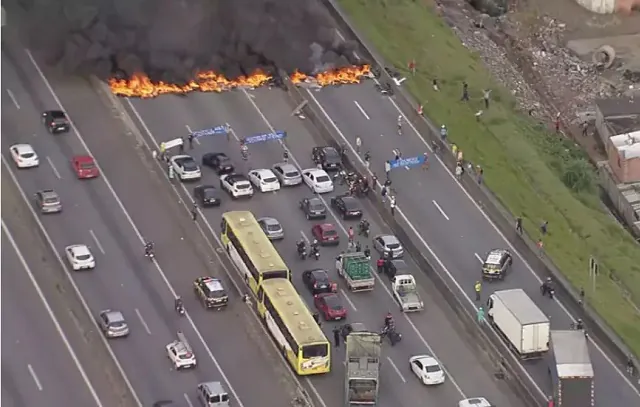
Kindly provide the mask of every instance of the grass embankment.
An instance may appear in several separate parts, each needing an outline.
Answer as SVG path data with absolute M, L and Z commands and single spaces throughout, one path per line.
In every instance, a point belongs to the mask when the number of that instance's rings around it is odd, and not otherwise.
M 457 143 L 464 152 L 464 158 L 483 165 L 486 184 L 512 213 L 523 217 L 525 230 L 536 240 L 539 236 L 539 227 L 543 220 L 549 221 L 549 234 L 544 238 L 545 252 L 576 287 L 585 287 L 587 300 L 634 351 L 635 355 L 640 355 L 640 318 L 631 302 L 640 303 L 640 250 L 628 234 L 602 210 L 597 194 L 595 174 L 580 151 L 515 109 L 515 102 L 508 90 L 503 88 L 491 77 L 478 56 L 470 52 L 436 14 L 426 0 L 338 0 L 362 34 L 371 42 L 387 61 L 400 70 L 406 70 L 408 61 L 416 59 L 417 73 L 405 84 L 417 100 L 424 101 L 424 112 L 438 124 L 447 124 L 450 141 Z M 601 270 L 595 292 L 591 292 L 588 273 L 588 258 L 593 254 L 599 261 Z M 492 89 L 492 103 L 478 124 L 473 114 L 482 108 L 482 89 Z M 468 82 L 471 102 L 461 102 L 462 81 Z M 608 277 L 611 271 L 622 281 L 617 285 Z M 432 87 L 432 79 L 437 77 L 440 89 L 437 93 Z

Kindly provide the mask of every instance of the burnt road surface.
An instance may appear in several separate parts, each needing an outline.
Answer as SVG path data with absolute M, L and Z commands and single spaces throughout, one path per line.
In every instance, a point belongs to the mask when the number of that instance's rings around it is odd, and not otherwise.
M 516 405 L 520 404 L 503 383 L 494 379 L 491 372 L 485 369 L 486 361 L 467 342 L 464 332 L 450 310 L 438 306 L 443 300 L 430 286 L 426 277 L 417 271 L 415 263 L 407 258 L 421 286 L 421 295 L 425 303 L 425 311 L 404 316 L 397 311 L 398 307 L 392 298 L 387 277 L 377 278 L 376 290 L 366 293 L 349 293 L 340 281 L 340 292 L 349 313 L 348 321 L 362 322 L 371 329 L 379 329 L 388 310 L 395 313 L 397 327 L 404 337 L 400 346 L 384 348 L 380 403 L 384 407 L 395 405 L 409 406 L 420 404 L 451 405 L 464 397 L 485 396 L 499 405 Z M 170 96 L 149 100 L 123 100 L 127 110 L 141 129 L 147 143 L 153 146 L 188 133 L 226 123 L 230 124 L 234 130 L 229 142 L 224 136 L 200 138 L 188 152 L 197 160 L 206 152 L 226 152 L 236 164 L 239 172 L 245 173 L 252 168 L 268 168 L 282 160 L 283 149 L 277 141 L 249 146 L 250 161 L 241 161 L 238 138 L 268 132 L 274 129 L 287 131 L 287 145 L 291 153 L 290 161 L 303 169 L 313 167 L 310 153 L 315 141 L 303 123 L 292 117 L 284 95 L 278 90 L 260 89 L 249 93 L 240 91 L 224 94 L 191 94 L 187 97 Z M 299 200 L 314 195 L 305 185 L 269 193 L 257 193 L 252 199 L 234 201 L 224 193 L 222 207 L 202 209 L 203 221 L 217 236 L 222 213 L 229 210 L 251 210 L 257 217 L 268 216 L 277 218 L 285 228 L 286 238 L 274 244 L 294 273 L 294 284 L 309 306 L 313 308 L 312 297 L 301 282 L 302 270 L 319 267 L 326 269 L 334 280 L 338 280 L 335 270 L 335 256 L 346 247 L 346 229 L 350 226 L 357 227 L 357 221 L 343 221 L 332 215 L 327 218 L 340 229 L 342 244 L 337 248 L 322 248 L 320 261 L 298 260 L 294 243 L 302 237 L 312 239 L 310 229 L 315 222 L 307 221 L 298 207 Z M 309 378 L 304 380 L 325 406 L 340 405 L 343 395 L 343 349 L 335 349 L 331 374 Z M 408 367 L 409 356 L 432 352 L 440 359 L 449 373 L 446 384 L 435 388 L 426 388 L 414 378 Z M 365 208 L 365 217 L 370 219 L 372 236 L 387 230 L 376 215 Z M 219 186 L 219 179 L 209 168 L 203 168 L 203 178 L 199 183 Z M 175 187 L 186 198 L 198 183 L 186 183 Z M 328 338 L 332 339 L 332 329 L 338 323 L 324 323 L 323 328 Z M 338 186 L 335 192 L 321 197 L 329 204 L 330 197 L 342 192 Z M 363 246 L 371 242 L 363 240 Z
M 85 83 L 51 76 L 51 86 L 44 78 L 28 52 L 14 42 L 9 46 L 5 37 L 2 57 L 3 91 L 12 95 L 3 99 L 2 123 L 3 127 L 2 152 L 27 197 L 44 188 L 54 188 L 61 197 L 64 207 L 63 214 L 42 217 L 42 222 L 58 253 L 62 253 L 66 245 L 81 243 L 90 246 L 97 263 L 96 270 L 71 273 L 94 316 L 104 309 L 117 309 L 123 313 L 132 331 L 129 337 L 108 342 L 143 405 L 149 405 L 157 400 L 170 399 L 190 405 L 194 402 L 197 383 L 214 380 L 223 382 L 235 403 L 241 406 L 281 406 L 289 404 L 295 391 L 277 353 L 248 308 L 240 300 L 228 282 L 231 306 L 222 312 L 206 312 L 192 295 L 192 282 L 197 276 L 222 274 L 221 267 L 213 256 L 190 238 L 190 224 L 179 217 L 173 207 L 176 198 L 167 195 L 141 160 L 132 140 L 127 139 L 119 122 Z M 165 345 L 174 340 L 178 331 L 184 332 L 198 358 L 197 369 L 175 373 L 166 356 Z M 69 112 L 80 133 L 49 135 L 40 121 L 41 111 L 58 108 L 59 100 Z M 9 145 L 20 142 L 31 143 L 41 158 L 40 168 L 17 171 L 9 157 Z M 71 156 L 85 154 L 87 146 L 94 154 L 103 172 L 98 179 L 78 180 L 70 165 Z M 156 242 L 156 262 L 149 262 L 143 255 L 143 238 Z M 181 319 L 173 309 L 175 294 L 184 297 L 189 316 Z
M 399 168 L 391 172 L 393 186 L 397 192 L 398 218 L 414 235 L 428 254 L 436 260 L 437 269 L 455 279 L 460 289 L 469 297 L 473 296 L 474 282 L 480 278 L 482 260 L 491 249 L 510 247 L 506 239 L 467 195 L 451 174 L 439 161 L 430 157 L 431 165 L 429 170 Z M 354 155 L 355 138 L 360 135 L 363 145 L 362 150 L 371 152 L 371 170 L 384 176 L 384 161 L 394 159 L 393 150 L 398 149 L 407 157 L 416 156 L 429 151 L 426 145 L 405 119 L 402 137 L 397 134 L 397 119 L 399 112 L 390 98 L 383 96 L 374 89 L 373 82 L 366 82 L 358 85 L 323 89 L 317 92 L 307 90 L 309 100 L 318 103 L 324 112 L 335 125 L 335 129 Z M 540 281 L 531 268 L 517 253 L 511 272 L 504 281 L 483 285 L 483 298 L 494 291 L 513 288 L 522 288 L 552 320 L 552 329 L 567 329 L 573 319 L 560 302 L 540 297 Z M 591 342 L 590 353 L 596 376 L 596 396 L 598 405 L 637 405 L 640 401 L 640 394 L 600 348 Z M 546 361 L 540 360 L 522 364 L 545 395 L 551 392 Z M 553 224 L 549 229 L 553 234 Z

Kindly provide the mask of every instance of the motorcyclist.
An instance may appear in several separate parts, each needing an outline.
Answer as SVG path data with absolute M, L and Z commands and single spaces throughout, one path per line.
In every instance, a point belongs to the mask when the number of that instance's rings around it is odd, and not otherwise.
M 369 230 L 370 226 L 369 221 L 365 219 L 362 219 L 359 223 L 359 235 L 363 235 L 361 234 L 367 235 L 369 234 Z
M 575 325 L 575 329 L 578 330 L 584 330 L 584 324 L 582 320 L 583 319 L 578 319 Z
M 240 147 L 241 155 L 245 161 L 248 157 L 248 147 L 243 139 L 240 143 Z
M 398 134 L 401 134 L 402 132 L 402 123 L 403 119 L 401 115 L 399 115 L 397 119 L 397 128 Z
M 149 256 L 153 254 L 154 244 L 152 241 L 150 241 L 145 244 L 145 256 L 149 257 Z
M 355 246 L 355 250 L 356 252 L 360 252 L 362 251 L 362 247 L 360 242 L 358 241 L 357 241 Z
M 384 319 L 384 326 L 386 330 L 392 330 L 394 322 L 393 319 L 393 314 L 392 316 L 391 312 L 388 312 Z
M 301 239 L 301 240 L 297 242 L 297 250 L 298 254 L 302 254 L 305 250 L 306 248 L 306 243 L 304 239 Z
M 542 295 L 546 295 L 549 293 L 550 293 L 553 288 L 552 280 L 551 277 L 548 277 L 543 283 L 541 287 Z
M 176 311 L 180 312 L 182 311 L 184 306 L 181 297 L 178 296 L 175 300 L 175 302 L 174 306 Z
M 319 243 L 317 239 L 314 239 L 311 243 L 311 251 L 314 252 L 318 250 L 319 248 Z
M 366 246 L 365 247 L 364 252 L 363 252 L 366 258 L 369 259 L 371 258 L 371 251 L 368 245 Z

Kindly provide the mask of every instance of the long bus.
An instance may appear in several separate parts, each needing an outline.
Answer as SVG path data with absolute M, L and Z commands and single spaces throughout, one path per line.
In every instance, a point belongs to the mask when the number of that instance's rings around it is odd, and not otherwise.
M 283 354 L 298 375 L 309 375 L 326 373 L 330 371 L 330 343 L 316 322 L 303 300 L 299 295 L 290 281 L 286 279 L 270 279 L 263 282 L 258 291 L 258 302 L 257 307 L 259 314 L 276 341 Z
M 233 211 L 222 214 L 222 225 L 221 239 L 231 259 L 243 274 L 245 281 L 256 295 L 259 287 L 265 280 L 276 278 L 291 279 L 290 271 L 271 242 L 267 237 L 251 212 L 247 211 Z

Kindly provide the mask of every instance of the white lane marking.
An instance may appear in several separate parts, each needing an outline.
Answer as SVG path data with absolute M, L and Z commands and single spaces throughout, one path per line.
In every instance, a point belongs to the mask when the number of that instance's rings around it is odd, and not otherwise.
M 205 225 L 208 232 L 215 240 L 217 247 L 215 247 L 202 227 L 200 222 L 196 222 L 196 227 L 206 243 L 214 254 L 237 291 L 241 293 L 245 292 L 243 284 L 242 288 L 237 282 L 230 270 L 223 261 L 221 255 L 224 255 L 229 261 L 236 273 L 236 278 L 241 277 L 244 275 L 237 267 L 223 248 L 223 244 L 218 235 L 206 218 L 201 208 L 197 208 L 201 222 Z M 180 183 L 179 186 L 170 182 L 166 171 L 161 171 L 165 178 L 169 183 L 171 188 L 177 196 L 185 211 L 190 215 L 193 205 L 190 199 L 191 193 L 184 184 Z M 144 121 L 132 102 L 127 98 L 126 100 L 133 113 L 145 132 L 147 133 L 153 145 L 150 145 L 144 137 L 143 139 L 144 144 L 149 151 L 160 148 L 158 141 Z M 322 407 L 328 407 L 318 391 L 307 376 L 304 379 L 306 386 L 311 389 L 313 394 Z M 283 356 L 280 360 L 286 365 L 285 367 L 291 379 L 297 383 L 302 388 L 300 380 L 289 367 L 288 363 Z M 258 325 L 265 335 L 270 335 L 262 321 L 254 311 L 249 314 L 258 322 Z M 271 345 L 273 350 L 281 355 L 281 351 L 274 341 L 268 341 Z M 225 123 L 236 140 L 239 140 L 232 127 Z M 159 168 L 163 169 L 162 165 L 160 161 L 154 161 Z M 177 189 L 181 187 L 182 195 Z M 190 198 L 185 200 L 183 195 Z M 249 291 L 252 296 L 253 292 Z
M 411 169 L 407 166 L 403 167 L 407 170 L 409 170 Z
M 370 118 L 365 111 L 358 102 L 354 100 L 354 103 L 363 115 L 367 120 L 370 120 Z
M 13 103 L 19 111 L 21 108 L 15 96 L 11 90 L 7 88 L 6 90 L 9 96 Z
M 406 380 L 399 369 L 390 357 L 387 357 L 388 362 L 389 362 L 402 381 L 404 383 L 406 383 Z
M 189 134 L 192 134 L 193 132 L 189 125 L 185 125 L 186 128 Z M 196 144 L 200 145 L 200 142 L 198 138 L 196 138 L 192 139 L 196 142 Z
M 357 308 L 349 297 L 346 291 L 342 289 L 340 289 L 341 294 L 342 294 L 354 312 L 357 312 Z
M 142 315 L 139 309 L 137 308 L 134 310 L 148 335 L 152 335 L 148 325 Z
M 449 218 L 442 208 L 440 206 L 435 200 L 432 200 L 432 202 L 434 205 L 443 216 L 446 220 L 449 220 Z
M 37 281 L 18 246 L 3 219 L 1 221 L 1 227 L 9 241 L 36 291 L 38 296 L 43 303 L 44 307 L 53 323 L 55 328 L 71 357 L 93 399 L 97 407 L 103 407 L 103 405 L 69 341 L 60 324 L 52 310 Z M 8 166 L 3 156 L 2 161 L 9 173 L 13 181 L 17 183 L 15 176 Z M 21 194 L 24 200 L 28 201 L 23 191 L 19 188 Z M 31 208 L 32 213 L 35 218 L 35 214 Z M 59 255 L 56 255 L 60 261 Z M 142 406 L 139 402 L 138 404 L 140 407 Z
M 433 349 L 426 340 L 410 318 L 404 312 L 402 316 L 413 330 L 423 344 L 433 356 L 439 359 Z M 335 219 L 336 223 L 346 237 L 348 235 L 347 230 L 342 222 L 341 218 L 336 215 L 331 207 L 322 195 L 317 195 L 317 198 L 323 202 L 329 214 Z M 379 282 L 379 284 L 385 291 L 393 303 L 396 301 L 394 296 L 378 274 L 371 266 L 369 266 L 372 274 Z M 275 133 L 275 129 L 270 123 L 264 114 L 257 105 L 251 98 L 247 98 L 256 110 L 271 132 Z M 459 385 L 451 373 L 449 373 L 443 366 L 443 371 L 449 376 L 451 382 L 462 397 L 467 398 Z M 353 148 L 350 143 L 346 143 L 352 151 L 364 165 L 363 159 L 353 150 Z M 302 168 L 292 153 L 290 157 L 298 168 Z M 333 126 L 337 128 L 334 122 Z M 281 140 L 278 141 L 282 144 Z M 246 93 L 244 90 L 241 91 Z
M 27 368 L 39 391 L 41 391 L 44 389 L 43 388 L 40 381 L 31 364 L 29 364 L 28 363 Z
M 215 356 L 188 312 L 184 315 L 212 361 L 240 407 L 244 407 L 244 404 Z M 134 232 L 141 244 L 145 243 L 143 236 L 126 209 L 122 201 L 115 191 L 106 174 L 102 169 L 96 160 L 96 166 L 102 175 L 100 179 L 104 181 L 106 185 Z M 56 103 L 63 111 L 68 112 L 64 107 L 29 50 L 25 48 L 25 51 Z M 96 157 L 89 148 L 69 114 L 67 112 L 67 117 L 71 127 L 82 146 L 90 156 Z M 172 296 L 176 299 L 178 296 L 174 288 L 169 281 L 155 257 L 153 263 Z M 125 379 L 138 404 L 141 404 L 130 383 Z M 126 378 L 122 369 L 121 368 L 122 375 Z M 32 205 L 29 205 L 32 210 L 33 211 Z M 106 339 L 102 336 L 106 344 Z M 115 361 L 115 355 L 113 357 Z
M 463 289 L 431 247 L 427 243 L 422 236 L 408 219 L 399 206 L 396 206 L 396 211 L 403 219 L 421 243 L 427 250 L 442 270 L 446 273 L 448 277 L 462 294 L 469 304 L 475 309 L 475 303 Z M 518 364 L 522 372 L 531 382 L 542 397 L 547 397 L 546 393 L 542 390 L 520 363 L 510 351 L 508 357 Z M 346 139 L 344 135 L 334 122 L 330 123 L 352 152 L 355 157 L 364 165 L 364 161 L 356 154 L 354 148 Z M 331 120 L 329 115 L 311 92 L 307 92 L 325 116 Z M 451 381 L 462 395 L 462 392 L 450 373 L 445 370 Z M 415 331 L 421 336 L 419 332 L 411 320 L 404 314 L 403 314 Z M 382 184 L 377 180 L 378 188 L 382 188 Z M 383 288 L 391 295 L 387 287 L 383 284 Z M 373 174 L 371 170 L 367 168 L 370 176 Z M 470 317 L 475 318 L 475 316 L 469 314 Z M 374 275 L 379 278 L 375 272 Z
M 55 166 L 53 162 L 49 156 L 46 156 L 46 160 L 52 169 L 53 172 L 55 176 L 59 179 L 61 179 L 61 176 L 59 172 Z
M 482 256 L 480 256 L 476 253 L 474 253 L 475 256 L 482 265 L 484 262 L 481 257 Z
M 184 398 L 186 402 L 189 407 L 193 407 L 193 405 L 189 397 L 186 393 L 183 393 Z
M 436 159 L 443 167 L 453 182 L 464 194 L 507 245 L 518 257 L 536 280 L 541 285 L 542 280 L 523 256 L 511 243 L 486 213 L 462 185 L 456 179 L 454 174 L 448 170 L 441 158 L 435 155 Z M 640 397 L 640 391 L 627 376 L 625 372 L 617 366 L 604 350 L 590 335 L 588 339 L 604 358 L 638 397 Z M 392 98 L 388 97 L 389 101 L 410 126 L 420 142 L 422 142 L 429 151 L 432 151 L 428 143 L 420 134 L 417 129 Z M 575 324 L 576 318 L 571 314 L 566 306 L 556 297 L 553 299 L 570 319 Z M 423 238 L 418 234 L 416 230 L 398 208 L 398 210 L 414 232 L 425 245 Z M 320 107 L 324 115 L 329 119 L 331 119 L 325 110 L 320 105 L 316 98 L 309 92 L 308 92 Z M 434 133 L 438 131 L 428 120 L 427 124 Z M 475 307 L 475 305 L 468 295 L 464 294 L 469 302 Z M 546 397 L 540 388 L 536 386 L 538 391 Z M 379 85 L 379 81 L 373 77 L 374 82 Z M 344 135 L 338 130 L 342 138 L 346 141 Z M 333 126 L 337 129 L 337 126 L 332 122 Z M 513 357 L 521 366 L 520 362 Z M 445 269 L 448 275 L 450 273 Z M 449 275 L 450 279 L 453 276 Z M 532 381 L 534 380 L 529 376 Z
M 93 230 L 89 230 L 89 232 L 99 250 L 104 256 L 105 252 L 105 251 L 101 243 L 97 237 L 97 236 Z

